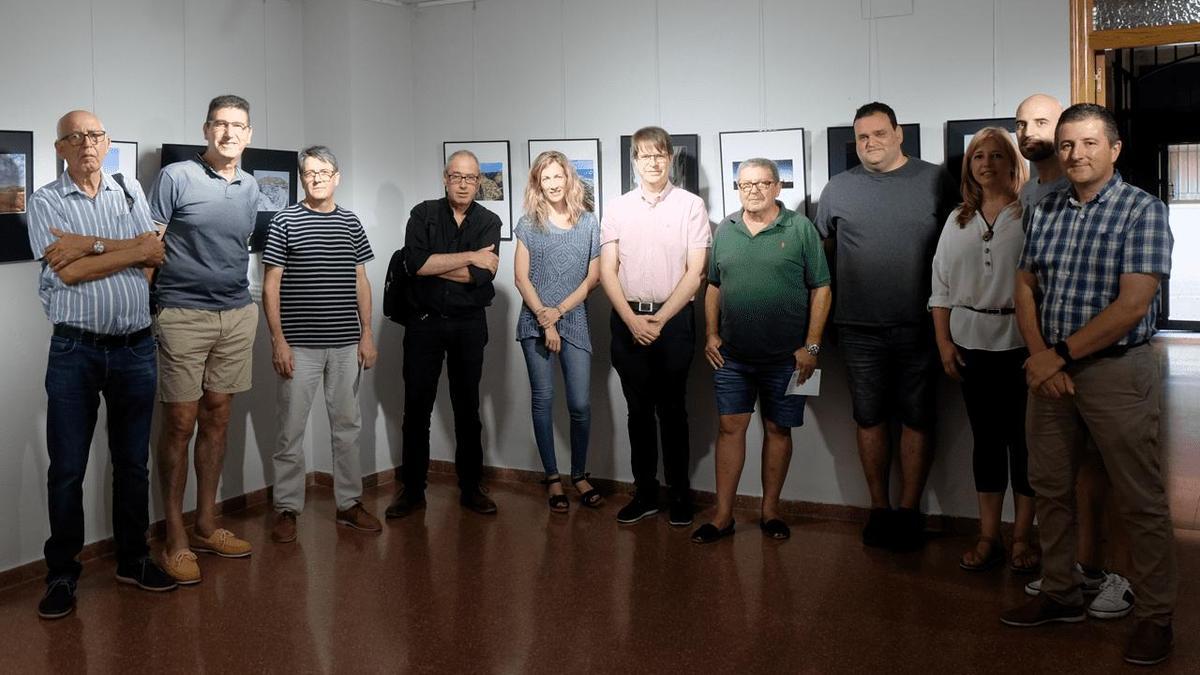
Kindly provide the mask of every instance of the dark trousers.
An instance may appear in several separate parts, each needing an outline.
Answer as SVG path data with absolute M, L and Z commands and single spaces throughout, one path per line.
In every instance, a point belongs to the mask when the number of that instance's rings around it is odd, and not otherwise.
M 430 453 L 430 424 L 444 358 L 446 362 L 456 439 L 455 462 L 460 488 L 471 489 L 479 484 L 482 471 L 481 424 L 479 414 L 479 386 L 482 374 L 484 348 L 488 338 L 486 319 L 482 310 L 477 314 L 461 318 L 430 316 L 410 319 L 405 332 L 403 372 L 405 392 L 401 478 L 406 490 L 420 495 L 425 491 Z
M 971 350 L 959 347 L 959 351 L 967 365 L 960 370 L 963 376 L 962 391 L 974 440 L 973 465 L 976 490 L 982 493 L 1005 493 L 1010 477 L 1014 494 L 1032 497 L 1034 493 L 1028 479 L 1028 457 L 1025 435 L 1025 413 L 1027 393 L 1023 364 L 1029 353 L 1024 348 L 1002 351 Z
M 148 504 L 148 452 L 157 378 L 155 339 L 149 335 L 127 346 L 97 346 L 57 335 L 51 338 L 45 383 L 47 393 L 48 505 L 51 534 L 43 549 L 48 569 L 47 582 L 62 579 L 78 580 L 82 565 L 76 560 L 84 545 L 83 483 L 102 394 L 107 408 L 109 450 L 113 467 L 112 522 L 118 560 L 134 561 L 147 555 L 146 533 L 149 525 Z
M 639 498 L 652 503 L 657 500 L 658 444 L 656 436 L 661 436 L 664 475 L 673 499 L 689 500 L 689 431 L 685 406 L 686 382 L 692 359 L 695 341 L 694 310 L 690 303 L 665 324 L 658 339 L 648 346 L 637 345 L 625 323 L 614 310 L 610 319 L 612 362 L 619 376 L 627 405 L 632 470 Z

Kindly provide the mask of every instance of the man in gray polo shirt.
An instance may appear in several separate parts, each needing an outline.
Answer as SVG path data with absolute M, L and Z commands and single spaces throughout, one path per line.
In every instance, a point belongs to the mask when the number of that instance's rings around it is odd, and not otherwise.
M 248 242 L 256 222 L 258 193 L 257 181 L 238 165 L 252 134 L 247 100 L 229 95 L 212 99 L 203 129 L 208 146 L 204 154 L 162 168 L 149 199 L 153 219 L 166 225 L 166 259 L 156 282 L 157 315 L 154 322 L 159 341 L 159 397 L 163 404 L 164 420 L 158 447 L 158 467 L 163 486 L 167 533 L 163 566 L 181 585 L 200 582 L 200 572 L 192 549 L 228 557 L 248 557 L 252 546 L 216 524 L 215 502 L 226 446 L 226 434 L 233 395 L 251 387 L 251 354 L 258 318 L 248 290 Z M 197 502 L 195 527 L 190 542 L 184 526 L 182 508 L 188 470 L 188 447 L 195 431 Z
M 945 172 L 937 166 L 902 154 L 903 133 L 890 106 L 876 102 L 859 107 L 853 123 L 860 165 L 831 178 L 821 196 L 815 225 L 823 237 L 836 236 L 834 318 L 849 377 L 859 452 L 873 506 L 863 537 L 863 544 L 910 551 L 922 546 L 924 522 L 919 505 L 931 462 L 930 437 L 935 414 L 933 397 L 938 361 L 926 302 L 931 290 L 931 263 L 943 222 L 958 197 Z M 887 423 L 892 412 L 901 419 L 900 463 L 903 487 L 897 512 L 892 510 L 889 487 L 892 454 Z

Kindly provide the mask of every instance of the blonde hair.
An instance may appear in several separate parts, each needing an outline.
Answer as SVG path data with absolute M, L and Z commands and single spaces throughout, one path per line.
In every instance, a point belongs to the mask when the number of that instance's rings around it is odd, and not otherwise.
M 578 222 L 585 210 L 584 201 L 584 188 L 573 166 L 562 152 L 551 150 L 540 153 L 533 162 L 530 170 L 525 192 L 524 207 L 525 213 L 537 228 L 543 228 L 550 218 L 552 207 L 545 197 L 541 188 L 541 173 L 552 164 L 557 164 L 562 168 L 565 178 L 564 192 L 569 221 L 572 225 Z
M 972 220 L 981 207 L 983 200 L 983 189 L 971 172 L 970 161 L 977 148 L 987 140 L 995 140 L 1001 152 L 1008 160 L 1012 168 L 1009 187 L 1014 195 L 1018 193 L 1028 178 L 1028 170 L 1011 139 L 1008 131 L 998 127 L 986 127 L 974 135 L 964 154 L 960 184 L 960 190 L 963 200 L 956 220 L 959 226 L 963 227 Z

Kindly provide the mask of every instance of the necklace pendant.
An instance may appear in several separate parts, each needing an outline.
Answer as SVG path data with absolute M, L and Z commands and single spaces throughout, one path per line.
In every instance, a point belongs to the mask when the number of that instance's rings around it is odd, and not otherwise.
M 990 242 L 993 237 L 993 231 L 987 229 L 982 235 L 982 240 L 985 242 Z

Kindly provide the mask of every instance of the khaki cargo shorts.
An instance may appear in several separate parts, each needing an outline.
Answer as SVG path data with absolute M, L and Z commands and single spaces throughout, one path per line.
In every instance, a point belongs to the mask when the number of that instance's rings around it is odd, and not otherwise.
M 212 310 L 181 308 L 162 308 L 154 319 L 154 329 L 158 340 L 159 400 L 163 402 L 187 402 L 200 400 L 204 392 L 232 394 L 250 390 L 252 382 L 252 354 L 258 321 L 258 306 L 253 302 L 243 307 L 230 310 Z

